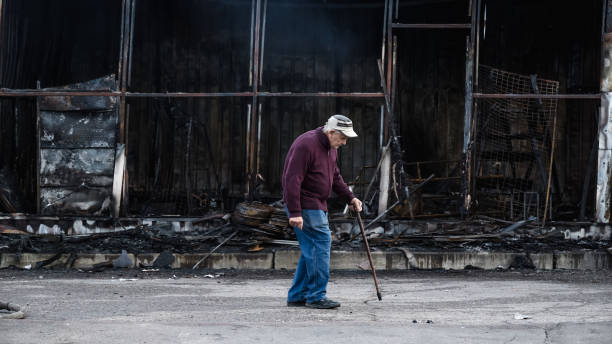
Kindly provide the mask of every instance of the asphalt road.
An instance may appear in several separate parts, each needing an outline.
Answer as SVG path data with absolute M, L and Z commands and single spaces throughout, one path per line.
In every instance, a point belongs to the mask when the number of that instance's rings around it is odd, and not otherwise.
M 559 272 L 555 273 L 479 272 L 446 273 L 442 272 L 406 272 L 379 275 L 384 301 L 377 301 L 373 284 L 369 275 L 362 273 L 333 274 L 328 289 L 329 297 L 342 302 L 338 310 L 319 310 L 286 307 L 284 296 L 291 281 L 291 273 L 243 272 L 231 271 L 221 276 L 204 277 L 208 272 L 189 273 L 168 271 L 144 273 L 137 270 L 120 272 L 112 271 L 96 274 L 86 273 L 30 272 L 2 270 L 0 274 L 0 302 L 13 302 L 27 306 L 27 318 L 20 320 L 0 320 L 0 343 L 319 343 L 522 343 L 612 343 L 612 275 L 608 272 Z M 516 313 L 530 317 L 526 319 L 515 319 Z

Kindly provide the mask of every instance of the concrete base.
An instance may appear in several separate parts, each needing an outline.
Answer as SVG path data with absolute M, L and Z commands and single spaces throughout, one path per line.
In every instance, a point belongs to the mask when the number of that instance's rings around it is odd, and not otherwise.
M 478 253 L 462 252 L 424 252 L 376 251 L 371 253 L 376 270 L 406 270 L 411 269 L 434 270 L 462 270 L 467 267 L 488 270 L 508 268 L 516 257 L 522 256 L 530 258 L 537 270 L 567 269 L 572 270 L 609 270 L 612 265 L 612 255 L 602 251 L 581 251 L 528 254 L 507 252 L 482 252 Z M 295 270 L 301 252 L 297 248 L 266 253 L 214 253 L 200 264 L 200 268 L 215 269 L 276 270 Z M 331 251 L 331 270 L 349 270 L 370 269 L 365 251 Z M 20 255 L 4 252 L 0 257 L 0 269 L 14 266 L 20 268 L 34 268 L 36 263 L 53 257 L 53 253 L 25 253 Z M 72 268 L 89 269 L 95 264 L 111 261 L 117 258 L 120 254 L 79 254 Z M 190 268 L 206 255 L 204 252 L 199 254 L 176 254 L 171 268 Z M 150 266 L 160 253 L 149 253 L 145 254 L 128 254 L 134 263 L 133 267 Z M 47 267 L 64 266 L 69 256 L 65 254 Z

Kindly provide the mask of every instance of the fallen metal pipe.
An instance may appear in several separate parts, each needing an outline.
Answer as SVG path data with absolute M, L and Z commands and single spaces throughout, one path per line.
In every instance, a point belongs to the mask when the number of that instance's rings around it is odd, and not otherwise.
M 503 234 L 511 234 L 517 229 L 528 223 L 530 223 L 535 221 L 538 219 L 534 216 L 532 216 L 528 218 L 529 219 L 519 221 L 507 227 L 500 232 Z
M 377 222 L 385 216 L 385 215 L 399 204 L 402 202 L 399 200 L 392 205 L 388 208 L 381 214 L 374 219 L 365 226 L 365 229 L 369 228 L 371 226 L 375 223 Z
M 227 242 L 233 238 L 238 232 L 239 231 L 236 231 L 233 233 L 214 248 L 205 256 L 198 261 L 192 268 L 194 270 L 198 268 L 201 263 L 213 254 L 216 250 L 222 246 Z
M 402 202 L 398 199 L 395 203 L 388 208 L 381 214 L 374 219 L 365 226 L 366 229 L 378 221 L 382 218 L 390 211 L 400 203 Z M 432 174 L 424 181 L 415 187 L 412 191 L 412 193 L 413 193 L 419 189 L 424 185 L 430 181 L 434 176 L 434 174 Z

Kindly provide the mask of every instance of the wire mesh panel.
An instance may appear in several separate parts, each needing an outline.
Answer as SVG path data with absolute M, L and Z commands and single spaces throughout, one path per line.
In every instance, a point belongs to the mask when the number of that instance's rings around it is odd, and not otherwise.
M 543 216 L 550 169 L 551 149 L 554 117 L 557 111 L 557 99 L 480 98 L 476 103 L 476 120 L 474 126 L 473 191 L 478 207 L 478 212 L 489 212 L 505 218 L 514 219 Z M 484 93 L 519 94 L 531 93 L 548 94 L 558 94 L 559 82 L 537 78 L 535 75 L 521 75 L 481 65 L 479 73 L 480 91 Z M 551 192 L 555 191 L 551 186 Z

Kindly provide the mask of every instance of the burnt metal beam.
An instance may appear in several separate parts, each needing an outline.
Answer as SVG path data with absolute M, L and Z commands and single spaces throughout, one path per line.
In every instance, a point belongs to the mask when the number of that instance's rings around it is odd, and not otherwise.
M 378 92 L 344 92 L 346 93 L 338 92 L 294 92 L 258 92 L 257 95 L 263 97 L 334 97 L 339 98 L 343 97 L 350 98 L 385 98 L 384 93 Z
M 197 92 L 193 93 L 189 92 L 169 92 L 163 93 L 159 92 L 155 93 L 127 92 L 125 95 L 126 97 L 143 98 L 202 98 L 225 97 L 252 97 L 255 93 L 246 91 L 248 92 Z
M 253 81 L 253 54 L 254 34 L 255 12 L 255 0 L 251 0 L 251 17 L 250 34 L 249 65 L 249 85 L 251 88 Z
M 121 16 L 120 39 L 120 47 L 118 67 L 117 74 L 117 79 L 120 83 L 123 70 L 124 70 L 123 65 L 124 60 L 123 59 L 124 41 L 125 29 L 127 16 L 126 13 L 126 6 L 127 0 L 122 0 L 121 7 L 121 12 L 122 10 Z M 121 90 L 121 84 L 119 88 Z
M 126 64 L 127 62 L 127 87 L 131 86 L 131 69 L 132 65 L 133 47 L 134 28 L 135 16 L 135 10 L 136 0 L 132 0 L 132 5 L 130 15 L 130 22 L 129 35 L 128 54 Z
M 0 0 L 0 51 L 6 47 L 4 47 L 4 43 L 3 36 L 4 38 L 2 27 L 3 29 L 3 17 L 4 11 L 3 0 Z M 2 54 L 0 54 L 0 85 L 2 85 L 3 79 L 3 70 L 2 66 L 4 66 L 4 60 Z
M 40 181 L 41 157 L 41 145 L 40 134 L 41 130 L 40 121 L 40 117 L 38 114 L 36 117 L 36 211 L 39 215 L 41 211 L 40 202 L 41 194 L 40 189 L 41 185 Z M 39 114 L 40 112 L 40 98 L 36 98 L 36 113 Z M 36 84 L 38 89 L 40 89 L 40 82 L 38 79 Z
M 126 96 L 128 84 L 131 80 L 131 63 L 134 23 L 133 25 L 136 0 L 122 0 L 122 7 L 121 24 L 120 47 L 119 68 L 117 78 L 120 92 L 119 113 L 118 143 L 124 144 L 124 154 L 127 155 L 128 143 L 127 145 L 129 107 L 126 103 Z M 120 206 L 114 209 L 127 209 L 126 204 L 128 198 L 127 191 L 128 193 L 127 169 L 123 170 L 121 180 L 120 195 L 115 195 L 120 201 Z M 114 216 L 119 216 L 119 213 L 115 212 Z
M 472 181 L 472 147 L 474 140 L 473 135 L 474 119 L 473 112 L 474 108 L 473 99 L 473 84 L 474 62 L 474 57 L 476 41 L 476 28 L 478 12 L 477 9 L 479 1 L 470 1 L 471 16 L 470 35 L 466 37 L 466 55 L 465 66 L 466 70 L 465 79 L 465 102 L 464 125 L 464 136 L 462 152 L 462 167 L 461 172 L 462 180 L 461 187 L 463 202 L 461 209 L 462 216 L 468 216 L 472 201 L 471 197 Z
M 612 162 L 612 125 L 611 121 L 612 113 L 612 15 L 612 0 L 604 0 L 602 6 L 601 65 L 601 80 L 600 84 L 601 98 L 601 107 L 599 116 L 598 131 L 599 144 L 598 159 L 597 187 L 596 190 L 596 221 L 600 223 L 610 223 L 610 206 L 612 179 L 612 169 L 610 165 Z
M 264 58 L 265 36 L 266 23 L 267 9 L 267 0 L 264 0 L 263 11 L 263 20 L 261 32 L 261 47 L 259 65 L 260 63 L 260 69 L 258 73 L 259 75 L 259 85 L 262 86 L 263 64 Z
M 261 16 L 261 0 L 256 0 L 255 13 L 253 63 L 251 67 L 253 78 L 252 86 L 253 90 L 250 118 L 249 146 L 248 150 L 249 154 L 249 158 L 247 162 L 248 168 L 248 176 L 247 194 L 249 200 L 253 200 L 256 177 L 256 141 L 258 98 L 260 65 L 261 24 L 262 19 Z
M 480 42 L 481 18 L 482 0 L 477 0 L 477 7 L 476 14 L 477 16 L 475 22 L 476 26 L 475 30 L 475 55 L 474 66 L 473 85 L 473 89 L 479 90 L 478 89 L 479 70 Z M 474 109 L 477 110 L 477 107 Z
M 123 0 L 122 3 L 123 7 L 122 9 L 121 30 L 122 28 L 121 36 L 120 59 L 119 64 L 118 79 L 120 83 L 120 90 L 126 93 L 128 73 L 128 60 L 130 53 L 131 39 L 133 27 L 132 23 L 133 17 L 132 13 L 135 5 L 135 0 Z
M 385 50 L 386 46 L 387 28 L 388 21 L 387 20 L 388 7 L 389 3 L 385 0 L 384 8 L 383 21 L 382 39 L 381 56 L 381 61 L 385 61 L 385 55 L 386 51 Z
M 386 89 L 385 94 L 391 90 L 392 68 L 393 30 L 392 31 L 393 5 L 395 0 L 387 0 L 388 4 L 387 17 L 383 19 L 387 21 L 387 30 L 386 45 L 387 43 L 386 56 L 387 59 L 386 64 L 387 65 L 386 72 Z M 383 141 L 386 142 L 389 138 L 389 132 L 391 113 L 391 108 L 390 103 L 385 114 L 384 118 L 383 135 Z M 392 102 L 392 99 L 388 99 L 387 102 Z
M 465 24 L 461 23 L 455 24 L 443 24 L 445 23 L 436 24 L 418 23 L 420 24 L 398 23 L 393 23 L 391 28 L 398 29 L 471 29 L 472 25 L 470 24 Z
M 53 91 L 30 89 L 0 89 L 0 97 L 27 97 L 50 96 L 92 96 L 138 98 L 204 98 L 227 97 L 252 97 L 255 93 L 250 91 L 240 92 L 140 92 L 102 91 Z M 311 97 L 315 98 L 319 97 L 328 98 L 384 98 L 384 93 L 378 92 L 257 92 L 257 97 Z

